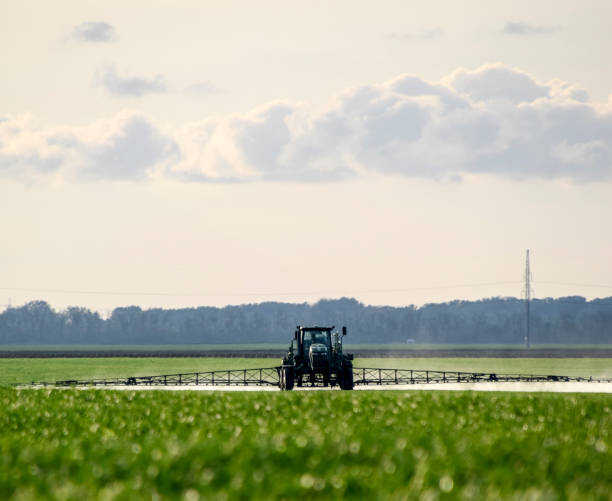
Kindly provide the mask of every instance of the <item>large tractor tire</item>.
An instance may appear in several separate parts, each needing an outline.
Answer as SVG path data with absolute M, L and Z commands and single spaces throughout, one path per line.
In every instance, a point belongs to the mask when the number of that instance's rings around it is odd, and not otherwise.
M 353 390 L 354 386 L 353 375 L 353 370 L 352 366 L 346 366 L 342 367 L 341 371 L 340 384 L 340 388 L 343 390 Z
M 280 380 L 280 384 L 281 390 L 289 391 L 293 389 L 294 385 L 294 374 L 293 367 L 289 366 L 281 366 Z

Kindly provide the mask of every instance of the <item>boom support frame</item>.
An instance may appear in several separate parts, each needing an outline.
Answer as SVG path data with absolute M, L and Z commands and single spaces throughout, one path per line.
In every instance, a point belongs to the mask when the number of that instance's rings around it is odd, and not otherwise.
M 166 374 L 161 375 L 82 380 L 71 379 L 52 382 L 31 382 L 32 386 L 76 387 L 124 386 L 128 387 L 139 386 L 266 386 L 279 387 L 281 366 L 275 367 Z M 516 374 L 502 374 L 486 372 L 471 372 L 401 369 L 375 368 L 353 368 L 354 382 L 355 386 L 382 385 L 428 384 L 439 383 L 515 382 L 601 382 L 608 383 L 612 382 L 610 377 L 591 376 L 587 377 L 579 376 Z M 324 386 L 323 381 L 315 382 L 315 386 Z

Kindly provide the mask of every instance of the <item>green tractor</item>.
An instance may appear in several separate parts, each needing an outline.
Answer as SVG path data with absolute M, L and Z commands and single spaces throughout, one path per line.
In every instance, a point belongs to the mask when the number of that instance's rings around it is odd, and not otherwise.
M 287 354 L 282 360 L 282 365 L 279 369 L 279 385 L 282 390 L 292 390 L 296 384 L 299 388 L 306 384 L 313 386 L 338 386 L 343 390 L 353 390 L 353 354 L 344 354 L 342 350 L 342 339 L 347 333 L 346 327 L 342 327 L 342 335 L 335 331 L 333 327 L 307 327 L 297 326 L 295 333 Z

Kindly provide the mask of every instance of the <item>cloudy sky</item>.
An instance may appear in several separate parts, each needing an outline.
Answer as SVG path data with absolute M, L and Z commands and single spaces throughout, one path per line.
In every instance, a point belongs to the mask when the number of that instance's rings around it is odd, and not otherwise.
M 0 5 L 0 229 L 0 305 L 44 298 L 57 308 L 78 304 L 103 311 L 125 304 L 172 307 L 233 304 L 271 300 L 306 301 L 352 295 L 368 304 L 406 305 L 454 299 L 521 295 L 525 249 L 531 248 L 535 297 L 581 294 L 590 298 L 612 295 L 612 79 L 609 1 L 432 1 L 238 2 L 166 1 L 48 2 L 23 0 Z

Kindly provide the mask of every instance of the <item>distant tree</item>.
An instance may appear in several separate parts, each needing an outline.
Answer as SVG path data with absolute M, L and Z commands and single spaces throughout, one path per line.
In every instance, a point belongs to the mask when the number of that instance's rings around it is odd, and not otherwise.
M 0 314 L 0 344 L 68 344 L 91 343 L 129 344 L 200 343 L 286 343 L 297 325 L 348 325 L 350 334 L 347 341 L 351 343 L 401 343 L 410 338 L 420 343 L 522 343 L 525 326 L 524 303 L 517 298 L 494 298 L 478 301 L 456 301 L 413 307 L 367 306 L 352 298 L 342 298 L 335 300 L 322 300 L 314 304 L 301 303 L 293 304 L 270 302 L 217 308 L 205 307 L 168 310 L 159 308 L 144 310 L 137 306 L 116 308 L 106 320 L 88 309 L 74 306 L 57 313 L 44 301 L 33 301 L 21 307 L 8 308 Z M 557 299 L 537 299 L 532 302 L 531 330 L 533 343 L 612 343 L 612 297 L 590 301 L 577 296 Z

